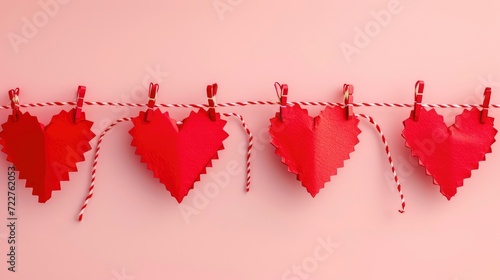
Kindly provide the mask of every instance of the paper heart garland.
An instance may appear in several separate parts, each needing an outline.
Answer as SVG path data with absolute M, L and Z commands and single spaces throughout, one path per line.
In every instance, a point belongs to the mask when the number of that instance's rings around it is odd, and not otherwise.
M 480 110 L 476 108 L 466 110 L 456 117 L 455 124 L 447 128 L 442 117 L 433 109 L 429 111 L 422 108 L 417 122 L 411 117 L 404 121 L 404 128 L 402 135 L 406 141 L 406 146 L 411 149 L 412 155 L 418 158 L 419 164 L 425 167 L 427 175 L 432 176 L 435 184 L 439 185 L 441 193 L 449 200 L 456 194 L 457 188 L 462 186 L 464 179 L 471 177 L 471 170 L 479 168 L 479 161 L 485 160 L 485 154 L 491 152 L 491 146 L 495 141 L 496 130 L 493 126 L 493 118 L 487 117 L 483 123 L 480 122 L 481 114 Z
M 76 163 L 85 160 L 84 153 L 91 149 L 89 142 L 95 135 L 91 130 L 93 122 L 85 120 L 85 115 L 82 111 L 80 118 L 75 122 L 75 108 L 68 112 L 62 111 L 53 117 L 50 123 L 46 126 L 40 124 L 35 116 L 31 116 L 28 112 L 17 114 L 17 121 L 11 114 L 3 125 L 0 134 L 0 143 L 3 147 L 2 151 L 7 154 L 7 160 L 13 163 L 19 174 L 19 179 L 26 179 L 26 187 L 33 188 L 33 195 L 38 196 L 39 203 L 43 203 L 51 199 L 52 191 L 61 189 L 60 182 L 69 180 L 69 172 L 77 172 Z
M 200 180 L 200 175 L 206 173 L 206 168 L 212 166 L 212 159 L 218 159 L 218 151 L 224 149 L 223 142 L 229 135 L 223 129 L 227 121 L 221 119 L 217 112 L 213 121 L 209 117 L 208 112 L 202 109 L 197 112 L 193 112 L 179 125 L 169 116 L 168 112 L 162 113 L 157 109 L 152 112 L 151 120 L 146 122 L 146 112 L 142 112 L 136 117 L 132 119 L 134 126 L 129 132 L 133 138 L 131 145 L 136 147 L 136 154 L 141 156 L 141 162 L 147 163 L 147 168 L 153 171 L 153 176 L 161 182 L 176 200 L 180 203 L 193 187 L 195 182 Z
M 340 107 L 327 107 L 316 117 L 309 116 L 307 110 L 302 108 L 298 105 L 282 107 L 282 121 L 278 112 L 272 120 L 270 128 L 271 142 L 276 148 L 276 154 L 280 156 L 283 163 L 287 165 L 289 171 L 297 175 L 297 178 L 313 197 L 324 187 L 325 183 L 330 181 L 331 176 L 336 175 L 337 169 L 343 167 L 345 160 L 349 159 L 349 154 L 354 151 L 355 145 L 359 142 L 358 137 L 361 131 L 358 127 L 359 120 L 356 118 L 346 119 L 346 110 Z

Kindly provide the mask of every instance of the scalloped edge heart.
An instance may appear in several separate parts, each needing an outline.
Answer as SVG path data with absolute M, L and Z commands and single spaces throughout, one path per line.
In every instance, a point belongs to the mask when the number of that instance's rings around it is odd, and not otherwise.
M 411 152 L 411 155 L 417 159 L 420 166 L 424 167 L 425 170 L 425 174 L 431 177 L 434 185 L 440 186 L 440 193 L 444 196 L 449 200 L 454 196 L 455 196 L 459 187 L 463 187 L 465 179 L 471 178 L 473 170 L 479 169 L 479 163 L 486 160 L 486 154 L 493 152 L 491 146 L 496 142 L 495 135 L 497 134 L 498 130 L 493 127 L 494 118 L 488 116 L 488 120 L 491 121 L 491 126 L 495 132 L 493 136 L 493 140 L 485 153 L 481 155 L 480 160 L 472 164 L 472 168 L 466 171 L 465 177 L 457 180 L 454 194 L 449 194 L 445 193 L 441 185 L 437 182 L 436 177 L 432 174 L 421 160 L 414 150 L 410 145 L 405 135 L 406 127 L 406 122 L 410 120 L 413 121 L 413 112 L 412 110 L 410 118 L 403 121 L 404 128 L 402 132 L 402 136 L 405 140 L 405 147 L 409 148 Z M 461 113 L 455 116 L 455 120 L 453 124 L 449 125 L 450 126 L 446 125 L 448 134 L 449 136 L 450 128 L 455 127 L 458 131 L 461 128 L 456 125 L 460 118 L 464 116 L 462 115 L 467 112 L 471 113 L 475 113 L 476 110 L 479 118 L 480 114 L 480 110 L 475 107 L 469 110 L 465 110 Z M 441 122 L 444 124 L 444 117 L 437 113 L 435 109 L 429 110 L 422 108 L 422 111 L 430 112 L 434 112 L 439 117 Z
M 161 184 L 163 184 L 173 198 L 175 198 L 178 203 L 181 203 L 184 199 L 194 187 L 195 183 L 200 181 L 202 174 L 207 174 L 207 167 L 213 167 L 213 161 L 220 158 L 218 152 L 225 149 L 223 142 L 229 135 L 222 129 L 225 134 L 224 138 L 221 142 L 221 144 L 216 150 L 212 156 L 204 166 L 201 172 L 200 172 L 192 183 L 190 183 L 190 187 L 187 191 L 185 195 L 180 195 L 178 197 L 170 190 L 170 186 L 166 185 L 169 183 L 163 180 L 154 164 L 146 159 L 142 148 L 138 146 L 137 140 L 136 138 L 137 134 L 135 125 L 131 130 L 130 128 L 129 134 L 133 137 L 131 144 L 135 149 L 135 154 L 140 156 L 140 162 L 146 164 L 147 169 L 153 173 L 153 177 L 159 180 Z M 179 130 L 179 126 L 174 119 L 169 116 L 167 112 L 163 113 L 158 109 L 154 109 L 154 114 L 160 113 L 164 117 L 168 116 L 169 122 Z M 197 112 L 191 111 L 188 117 L 187 117 L 182 121 L 184 122 L 194 114 L 204 114 L 208 117 L 208 113 L 202 109 Z M 217 120 L 223 122 L 222 128 L 228 122 L 220 118 L 220 114 L 217 113 L 216 116 Z M 144 119 L 146 112 L 141 111 L 136 118 L 140 118 Z M 167 116 L 164 114 L 167 113 Z
M 50 195 L 46 198 L 42 198 L 40 194 L 37 193 L 35 186 L 36 184 L 32 182 L 32 178 L 27 174 L 25 170 L 17 168 L 12 155 L 6 144 L 6 140 L 2 137 L 6 128 L 12 120 L 12 115 L 9 115 L 8 120 L 2 126 L 2 130 L 0 133 L 0 144 L 2 147 L 1 151 L 7 155 L 6 160 L 10 162 L 15 166 L 18 173 L 18 178 L 21 179 L 26 180 L 25 187 L 28 188 L 32 188 L 32 195 L 38 196 L 38 203 L 46 203 L 52 196 L 52 191 L 61 191 L 61 182 L 70 180 L 69 173 L 78 171 L 77 164 L 85 161 L 85 153 L 93 149 L 91 148 L 90 142 L 96 135 L 91 130 L 93 123 L 85 118 L 85 113 L 81 112 L 81 122 L 87 123 L 89 133 L 83 132 L 83 135 L 87 137 L 85 145 L 82 147 L 78 147 L 78 149 L 82 149 L 81 154 L 76 154 L 79 156 L 72 166 L 60 163 L 59 164 L 63 166 L 65 171 L 61 174 L 56 185 L 50 187 Z M 66 118 L 72 119 L 75 113 L 75 109 L 68 111 L 63 110 L 52 117 L 50 122 L 46 126 L 39 122 L 38 118 L 32 115 L 28 112 L 20 113 L 31 121 L 41 126 L 41 131 L 45 136 L 47 129 L 50 129 L 51 124 L 55 122 L 59 118 L 63 119 Z
M 289 172 L 295 174 L 296 178 L 312 197 L 314 197 L 325 187 L 326 183 L 331 182 L 333 176 L 337 175 L 339 169 L 345 166 L 345 162 L 350 159 L 350 154 L 355 151 L 355 147 L 360 141 L 358 136 L 362 133 L 358 126 L 359 124 L 359 119 L 356 118 L 351 120 L 356 122 L 356 126 L 357 131 L 354 143 L 351 150 L 347 154 L 345 158 L 341 160 L 340 164 L 338 165 L 330 176 L 323 178 L 323 184 L 316 190 L 318 191 L 314 193 L 315 189 L 311 189 L 307 186 L 305 184 L 302 179 L 304 175 L 303 172 L 300 172 L 297 167 L 293 160 L 284 155 L 284 153 L 270 131 L 271 136 L 271 144 L 276 148 L 274 153 L 280 157 L 282 163 L 286 165 Z M 308 110 L 299 106 L 301 105 L 296 105 L 292 106 L 287 106 L 286 109 L 299 110 L 303 114 L 313 121 L 313 129 L 317 127 L 317 123 L 326 115 L 326 110 L 337 110 L 336 107 L 325 107 L 318 115 L 314 116 L 309 115 Z M 272 121 L 281 117 L 279 112 L 275 114 L 275 118 L 271 119 L 271 125 L 268 130 L 271 130 L 273 124 Z M 343 110 L 339 106 L 338 109 Z

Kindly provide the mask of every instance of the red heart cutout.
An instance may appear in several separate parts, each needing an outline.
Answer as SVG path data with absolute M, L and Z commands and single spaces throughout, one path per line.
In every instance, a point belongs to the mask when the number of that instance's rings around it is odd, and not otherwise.
M 282 162 L 288 166 L 288 170 L 297 175 L 297 178 L 313 197 L 323 188 L 325 183 L 330 181 L 331 176 L 336 175 L 337 169 L 343 167 L 345 160 L 349 158 L 349 154 L 354 151 L 354 147 L 359 141 L 357 137 L 361 132 L 357 126 L 359 122 L 358 118 L 347 119 L 345 109 L 338 107 L 327 107 L 316 117 L 310 117 L 306 109 L 302 109 L 299 105 L 282 108 L 282 122 L 279 113 L 272 119 L 270 128 L 271 142 L 276 148 L 276 154 L 282 158 Z
M 2 125 L 3 129 L 0 133 L 0 143 L 3 147 L 2 151 L 7 154 L 7 161 L 12 162 L 19 174 L 19 179 L 26 179 L 26 187 L 34 188 L 32 194 L 38 196 L 38 201 L 43 203 L 50 199 L 53 191 L 61 189 L 60 182 L 69 180 L 69 172 L 77 172 L 76 163 L 85 160 L 84 153 L 91 150 L 90 141 L 95 135 L 91 130 L 93 122 L 85 120 L 85 114 L 81 112 L 81 117 L 75 124 L 74 120 L 75 108 L 69 112 L 63 111 L 53 117 L 50 123 L 46 126 L 40 124 L 35 116 L 31 116 L 28 112 L 23 113 L 19 112 L 17 121 L 14 121 L 13 116 L 9 116 L 7 122 Z
M 180 203 L 193 187 L 195 182 L 200 180 L 200 175 L 206 173 L 206 167 L 212 166 L 212 160 L 218 158 L 218 151 L 224 149 L 222 141 L 229 136 L 223 129 L 227 121 L 220 119 L 220 114 L 216 114 L 216 120 L 212 121 L 205 110 L 201 109 L 197 112 L 193 111 L 179 126 L 174 119 L 170 118 L 168 112 L 162 114 L 160 110 L 154 110 L 150 123 L 145 121 L 146 112 L 140 112 L 139 116 L 132 119 L 134 126 L 129 133 L 134 137 L 131 145 L 136 147 L 136 154 L 141 156 L 141 162 L 147 163 L 147 168 L 153 171 L 153 176 L 161 182 L 176 200 Z
M 479 168 L 479 161 L 485 160 L 485 154 L 491 152 L 491 146 L 495 141 L 496 130 L 493 126 L 493 118 L 487 117 L 484 123 L 480 122 L 481 111 L 476 108 L 466 110 L 456 117 L 455 122 L 452 126 L 447 127 L 442 117 L 433 109 L 429 111 L 422 108 L 417 122 L 413 118 L 413 111 L 410 118 L 404 121 L 404 128 L 402 135 L 406 141 L 406 146 L 411 149 L 412 155 L 418 158 L 420 164 L 426 168 L 426 174 L 432 176 L 435 184 L 440 186 L 441 193 L 449 200 L 456 194 L 457 188 L 462 186 L 465 178 L 471 177 L 471 170 Z

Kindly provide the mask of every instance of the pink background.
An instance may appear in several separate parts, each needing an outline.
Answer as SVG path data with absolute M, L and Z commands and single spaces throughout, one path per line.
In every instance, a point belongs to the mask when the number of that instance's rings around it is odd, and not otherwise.
M 194 211 L 188 216 L 134 154 L 129 134 L 130 123 L 121 124 L 104 139 L 95 195 L 81 224 L 75 218 L 88 189 L 92 152 L 79 168 L 46 205 L 40 205 L 20 181 L 18 191 L 17 273 L 8 273 L 6 261 L 6 155 L 1 155 L 0 234 L 0 279 L 92 279 L 131 280 L 178 279 L 409 279 L 447 280 L 500 279 L 500 226 L 495 217 L 500 213 L 498 178 L 499 155 L 497 146 L 449 203 L 409 153 L 401 136 L 402 121 L 409 116 L 409 108 L 355 108 L 355 112 L 371 114 L 383 127 L 390 143 L 408 202 L 406 215 L 398 214 L 399 201 L 381 143 L 374 129 L 362 120 L 360 141 L 350 159 L 314 200 L 273 153 L 267 134 L 269 120 L 279 107 L 273 106 L 217 109 L 243 114 L 256 136 L 252 191 L 244 194 L 245 135 L 237 121 L 230 119 L 226 128 L 230 135 L 218 160 L 181 205 Z M 159 103 L 206 103 L 205 85 L 219 82 L 218 102 L 253 100 L 275 100 L 274 81 L 290 84 L 290 101 L 341 101 L 340 89 L 345 82 L 355 85 L 355 102 L 412 102 L 414 81 L 422 78 L 426 83 L 424 103 L 479 103 L 485 86 L 493 87 L 492 103 L 500 103 L 500 22 L 498 1 L 363 0 L 353 1 L 218 0 L 154 1 L 60 1 L 1 1 L 0 103 L 8 105 L 7 89 L 21 87 L 21 102 L 73 101 L 78 84 L 87 85 L 87 100 L 146 103 L 146 83 L 152 81 L 160 83 Z M 94 132 L 100 132 L 110 120 L 138 114 L 139 110 L 85 106 L 89 119 L 96 121 Z M 230 177 L 229 186 L 220 186 L 204 201 L 204 187 L 217 182 L 217 175 Z M 28 109 L 46 124 L 61 108 Z M 439 110 L 450 123 L 460 110 Z M 179 120 L 188 115 L 189 109 L 168 110 Z M 348 45 L 357 52 L 347 56 L 340 47 Z M 370 37 L 360 38 L 359 31 L 367 28 Z M 321 107 L 309 107 L 311 114 L 317 114 Z M 324 242 L 332 243 L 328 251 L 320 246 Z M 292 267 L 300 267 L 302 274 L 293 274 Z M 7 109 L 0 116 L 2 123 L 9 113 Z M 235 165 L 237 172 L 227 176 Z M 27 22 L 36 24 L 30 31 Z

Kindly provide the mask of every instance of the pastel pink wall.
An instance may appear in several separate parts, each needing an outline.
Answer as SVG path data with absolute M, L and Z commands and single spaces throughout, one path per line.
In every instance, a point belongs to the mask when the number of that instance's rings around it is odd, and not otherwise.
M 500 279 L 500 226 L 496 218 L 500 212 L 498 174 L 500 156 L 498 144 L 449 203 L 409 153 L 401 136 L 402 121 L 409 116 L 409 108 L 358 108 L 354 110 L 371 115 L 381 124 L 390 142 L 407 200 L 407 214 L 398 214 L 399 202 L 379 137 L 371 126 L 362 120 L 360 141 L 347 163 L 313 200 L 283 165 L 268 142 L 267 127 L 278 106 L 218 109 L 225 112 L 242 113 L 256 136 L 252 190 L 244 194 L 245 136 L 237 120 L 228 120 L 229 139 L 209 175 L 204 175 L 182 205 L 195 210 L 188 216 L 139 160 L 130 144 L 129 123 L 119 125 L 104 139 L 95 194 L 82 224 L 75 219 L 88 188 L 92 152 L 87 154 L 87 159 L 46 205 L 40 205 L 20 181 L 18 192 L 18 261 L 16 274 L 6 271 L 6 164 L 5 155 L 0 156 L 1 183 L 0 204 L 0 279 L 104 279 L 123 280 L 198 279 L 408 279 L 447 280 Z M 492 103 L 500 103 L 500 67 L 499 2 L 492 0 L 469 1 L 394 0 L 322 1 L 261 0 L 111 1 L 42 0 L 21 2 L 1 0 L 0 102 L 8 105 L 7 90 L 13 87 L 21 87 L 21 102 L 73 101 L 77 85 L 87 85 L 87 100 L 146 102 L 145 84 L 151 81 L 160 83 L 159 103 L 206 103 L 204 87 L 211 82 L 219 83 L 218 102 L 253 100 L 276 100 L 273 84 L 276 80 L 290 85 L 290 101 L 341 101 L 340 88 L 345 82 L 355 85 L 355 101 L 412 102 L 414 81 L 422 78 L 426 83 L 424 103 L 479 103 L 484 86 L 493 86 Z M 85 106 L 86 113 L 96 123 L 95 132 L 101 131 L 107 122 L 125 116 L 135 116 L 140 110 Z M 28 109 L 45 123 L 62 108 Z M 202 200 L 205 185 L 219 183 L 218 193 L 206 201 Z M 450 123 L 460 110 L 439 110 Z M 188 115 L 189 109 L 170 110 L 177 119 Z M 229 186 L 221 185 L 216 176 L 229 176 Z M 5 121 L 9 111 L 0 113 L 0 122 Z M 307 108 L 316 115 L 321 108 Z M 238 166 L 231 176 L 231 166 Z M 500 116 L 492 109 L 491 116 Z

